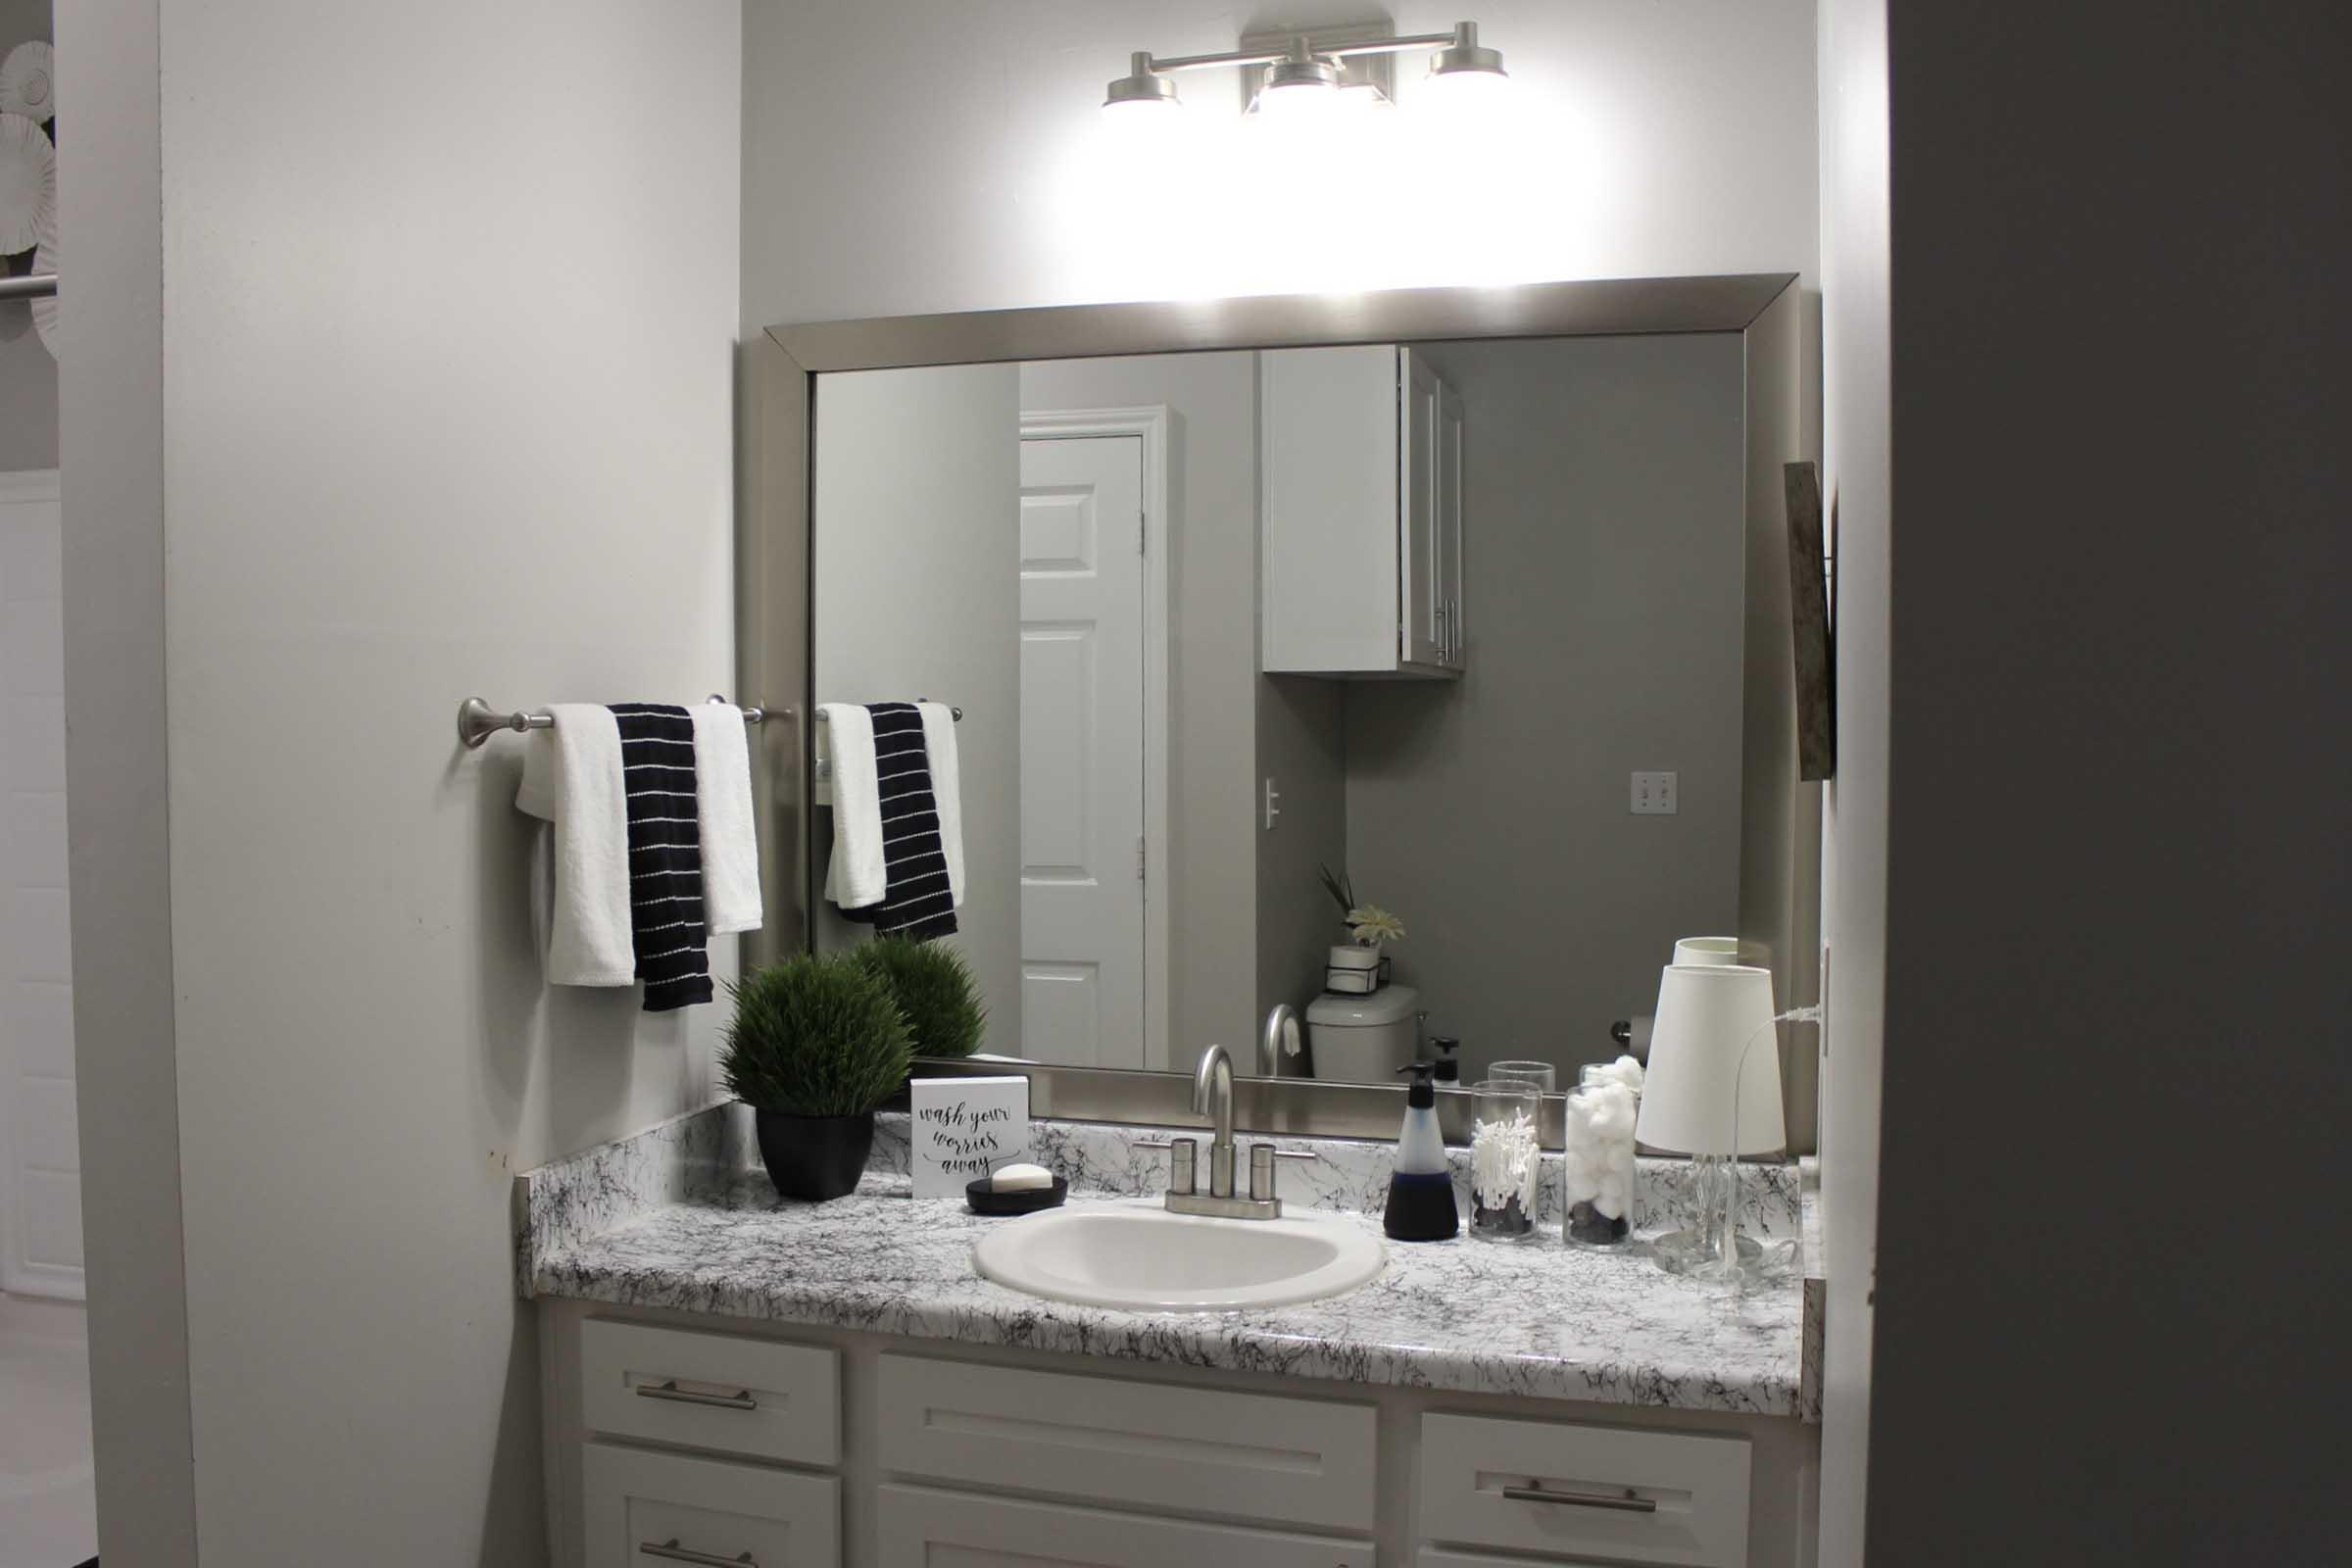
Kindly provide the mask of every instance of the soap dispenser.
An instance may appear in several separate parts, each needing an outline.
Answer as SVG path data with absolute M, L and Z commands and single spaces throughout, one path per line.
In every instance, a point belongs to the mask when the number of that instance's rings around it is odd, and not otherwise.
M 1401 1241 L 1431 1241 L 1450 1239 L 1457 1235 L 1459 1223 L 1451 1177 L 1435 1109 L 1434 1063 L 1416 1061 L 1397 1069 L 1412 1076 L 1390 1188 L 1384 1212 L 1384 1229 L 1389 1237 Z

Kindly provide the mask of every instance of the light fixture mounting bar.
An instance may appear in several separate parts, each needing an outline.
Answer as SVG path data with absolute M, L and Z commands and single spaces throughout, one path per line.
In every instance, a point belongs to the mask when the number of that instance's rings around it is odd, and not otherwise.
M 1292 35 L 1314 56 L 1325 58 L 1395 53 L 1445 47 L 1456 41 L 1457 31 L 1391 36 L 1369 40 L 1317 45 L 1310 30 Z M 1216 68 L 1239 68 L 1278 64 L 1293 57 L 1290 50 L 1258 51 L 1238 50 L 1204 55 L 1159 58 L 1142 52 L 1137 58 L 1144 68 L 1159 74 Z

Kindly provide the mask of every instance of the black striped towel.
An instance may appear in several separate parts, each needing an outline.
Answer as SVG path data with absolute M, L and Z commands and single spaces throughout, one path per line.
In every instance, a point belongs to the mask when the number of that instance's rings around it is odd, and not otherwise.
M 844 912 L 850 919 L 871 923 L 878 932 L 927 939 L 956 932 L 957 927 L 920 712 L 912 703 L 889 702 L 868 705 L 874 739 L 877 788 L 887 880 L 881 903 Z
M 683 707 L 652 704 L 612 705 L 620 735 L 626 809 L 636 975 L 643 983 L 645 1011 L 663 1011 L 713 1000 L 708 966 L 692 719 Z

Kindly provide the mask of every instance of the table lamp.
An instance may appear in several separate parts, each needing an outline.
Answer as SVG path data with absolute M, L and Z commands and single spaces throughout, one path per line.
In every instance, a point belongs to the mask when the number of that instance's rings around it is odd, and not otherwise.
M 1761 1248 L 1737 1232 L 1738 1157 L 1782 1151 L 1786 1145 L 1777 1033 L 1770 972 L 1762 968 L 1719 963 L 1671 965 L 1664 967 L 1637 1127 L 1638 1141 L 1656 1150 L 1691 1155 L 1700 1216 L 1694 1227 L 1659 1238 L 1652 1250 L 1660 1266 L 1672 1272 L 1729 1279 L 1761 1255 Z

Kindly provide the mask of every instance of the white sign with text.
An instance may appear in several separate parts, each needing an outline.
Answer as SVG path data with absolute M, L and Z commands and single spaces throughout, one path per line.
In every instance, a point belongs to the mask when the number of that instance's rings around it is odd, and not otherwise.
M 914 1198 L 963 1198 L 967 1185 L 1005 1165 L 1028 1160 L 1030 1146 L 1029 1083 L 1025 1076 L 911 1080 L 911 1167 Z

